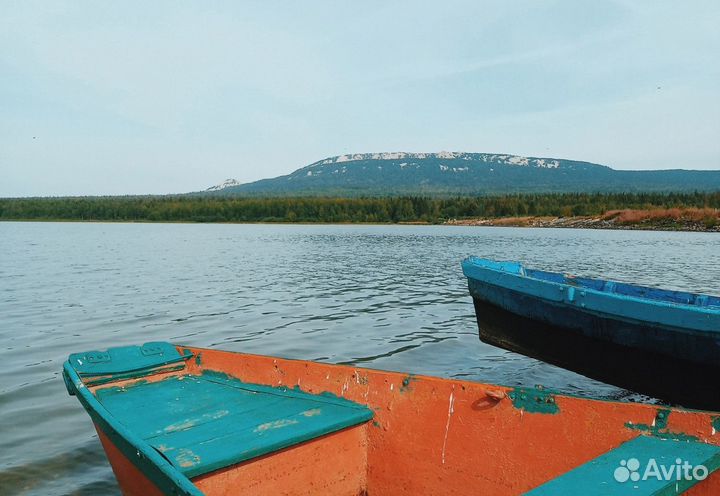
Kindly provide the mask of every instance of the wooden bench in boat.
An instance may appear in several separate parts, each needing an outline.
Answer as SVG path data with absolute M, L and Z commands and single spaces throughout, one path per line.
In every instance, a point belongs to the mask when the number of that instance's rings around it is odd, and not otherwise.
M 374 414 L 367 407 L 344 399 L 325 395 L 315 395 L 289 388 L 246 383 L 218 372 L 207 371 L 199 375 L 172 375 L 160 380 L 132 382 L 121 386 L 110 385 L 96 389 L 95 396 L 108 414 L 144 441 L 184 475 L 192 478 L 295 445 L 368 421 Z M 142 346 L 112 348 L 105 352 L 94 352 L 72 355 L 69 360 L 86 384 L 101 384 L 123 378 L 143 376 L 143 371 L 157 372 L 159 366 L 172 368 L 187 359 L 168 343 L 150 343 Z
M 641 496 L 680 494 L 701 481 L 693 477 L 692 469 L 682 469 L 682 463 L 687 462 L 690 467 L 705 466 L 707 472 L 697 471 L 703 479 L 720 467 L 720 447 L 699 442 L 668 439 L 649 436 L 639 436 L 596 458 L 542 485 L 526 494 L 528 496 L 564 496 L 581 492 L 584 496 L 628 495 Z M 650 467 L 647 478 L 643 478 L 651 458 L 656 463 Z
M 123 388 L 110 388 L 98 390 L 97 398 L 109 412 L 158 451 L 184 474 L 190 478 L 313 439 L 332 432 L 367 421 L 373 416 L 370 410 L 356 404 L 292 390 L 244 383 L 215 373 L 207 372 L 199 376 L 175 376 L 156 382 L 150 382 Z

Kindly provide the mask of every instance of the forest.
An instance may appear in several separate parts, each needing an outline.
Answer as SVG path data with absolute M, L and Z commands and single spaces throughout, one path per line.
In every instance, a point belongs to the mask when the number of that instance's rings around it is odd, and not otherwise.
M 480 218 L 497 218 L 519 216 L 545 216 L 564 217 L 601 215 L 608 211 L 629 209 L 638 210 L 686 208 L 720 209 L 720 192 L 696 192 L 692 193 L 594 193 L 517 194 L 513 195 L 437 198 L 415 196 L 399 197 L 332 198 L 315 197 L 265 198 L 176 196 L 70 197 L 30 198 L 0 198 L 0 220 L 126 221 L 133 222 L 290 222 L 313 223 L 398 223 L 407 222 L 440 223 L 455 219 Z

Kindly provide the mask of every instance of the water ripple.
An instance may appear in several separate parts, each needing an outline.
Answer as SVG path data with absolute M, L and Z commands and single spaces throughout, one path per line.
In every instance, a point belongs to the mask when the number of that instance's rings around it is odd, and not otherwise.
M 4 368 L 0 380 L 0 486 L 3 494 L 120 494 L 88 418 L 76 400 L 67 395 L 59 373 L 68 353 L 163 339 L 193 345 L 499 383 L 512 386 L 541 384 L 572 394 L 596 396 L 623 401 L 646 401 L 643 397 L 479 342 L 472 305 L 458 262 L 468 255 L 521 260 L 534 267 L 687 290 L 718 293 L 720 240 L 719 234 L 418 226 L 340 226 L 22 223 L 0 223 L 0 358 Z

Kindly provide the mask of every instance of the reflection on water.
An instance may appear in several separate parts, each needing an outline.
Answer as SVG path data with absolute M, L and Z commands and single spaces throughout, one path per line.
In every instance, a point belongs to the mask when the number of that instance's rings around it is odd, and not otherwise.
M 513 385 L 543 384 L 561 391 L 617 399 L 637 399 L 627 392 L 479 342 L 472 305 L 459 262 L 468 255 L 520 260 L 533 267 L 717 294 L 720 268 L 716 261 L 720 246 L 719 234 L 427 226 L 339 226 L 17 223 L 0 223 L 0 420 L 0 486 L 2 494 L 119 494 L 89 419 L 75 399 L 67 396 L 60 374 L 62 361 L 72 352 L 158 340 L 223 349 L 349 364 Z

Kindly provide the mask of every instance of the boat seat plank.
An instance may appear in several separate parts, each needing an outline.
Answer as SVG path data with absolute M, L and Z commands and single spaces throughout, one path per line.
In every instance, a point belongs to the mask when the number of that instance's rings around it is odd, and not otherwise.
M 642 496 L 680 494 L 701 481 L 695 480 L 677 479 L 677 467 L 676 460 L 687 461 L 691 466 L 704 465 L 710 475 L 720 467 L 720 447 L 713 445 L 692 441 L 665 439 L 649 436 L 639 436 L 600 456 L 526 493 L 527 496 L 565 496 L 571 494 L 581 494 L 585 496 L 625 495 Z M 619 479 L 624 479 L 623 475 L 628 476 L 632 473 L 623 469 L 631 459 L 639 460 L 639 470 L 632 472 L 636 481 L 629 478 L 619 482 L 615 477 L 615 471 L 620 468 Z M 642 479 L 650 459 L 654 459 L 660 471 L 660 477 L 655 477 L 651 471 L 647 479 Z M 669 471 L 673 465 L 673 470 L 667 478 L 662 473 L 662 465 Z
M 344 399 L 325 395 L 314 395 L 297 390 L 244 383 L 239 380 L 211 372 L 200 375 L 173 376 L 157 382 L 140 382 L 126 387 L 109 387 L 96 390 L 96 397 L 116 419 L 147 442 L 188 477 L 194 477 L 328 434 L 345 428 L 363 423 L 372 418 L 372 411 L 366 407 Z
M 121 376 L 125 374 L 137 373 L 184 361 L 190 356 L 180 354 L 175 346 L 166 342 L 148 342 L 141 346 L 127 346 L 110 348 L 104 351 L 98 350 L 71 354 L 68 360 L 79 376 L 86 378 L 96 376 Z

